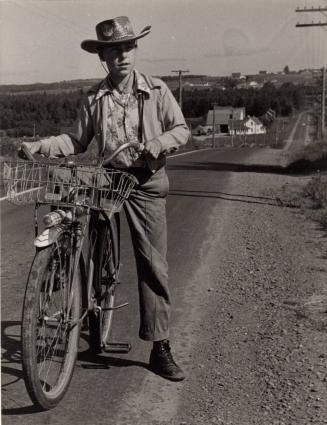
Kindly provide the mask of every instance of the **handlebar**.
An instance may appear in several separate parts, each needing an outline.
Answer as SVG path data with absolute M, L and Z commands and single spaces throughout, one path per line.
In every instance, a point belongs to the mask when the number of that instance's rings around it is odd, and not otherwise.
M 107 158 L 102 161 L 101 165 L 105 167 L 109 165 L 110 163 L 119 153 L 128 148 L 136 148 L 134 149 L 141 153 L 144 149 L 144 145 L 143 143 L 133 142 L 127 142 L 119 147 Z M 36 158 L 35 157 L 24 143 L 22 143 L 20 147 L 20 149 L 24 154 L 29 161 L 36 162 Z
M 119 153 L 128 148 L 135 148 L 138 152 L 142 152 L 144 149 L 144 144 L 136 142 L 128 142 L 122 145 L 118 148 L 107 158 L 103 161 L 102 165 L 105 166 L 109 165 L 110 163 Z

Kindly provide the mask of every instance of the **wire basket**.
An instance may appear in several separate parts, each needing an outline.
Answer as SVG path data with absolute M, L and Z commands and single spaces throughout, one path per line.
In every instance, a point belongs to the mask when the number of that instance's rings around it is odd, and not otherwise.
M 76 206 L 77 205 L 105 211 L 109 215 L 119 211 L 136 183 L 135 177 L 121 170 L 99 168 L 94 166 L 75 165 L 71 166 L 67 165 L 21 161 L 4 162 L 3 174 L 7 200 L 12 203 L 18 205 L 28 204 L 37 202 L 62 207 Z

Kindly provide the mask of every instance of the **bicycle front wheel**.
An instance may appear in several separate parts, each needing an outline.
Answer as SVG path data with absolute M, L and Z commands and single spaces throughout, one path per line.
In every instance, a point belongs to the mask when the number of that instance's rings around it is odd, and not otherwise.
M 80 271 L 74 278 L 74 283 L 71 282 L 72 268 L 72 258 L 73 250 L 71 244 L 71 236 L 67 233 L 63 233 L 56 243 L 44 249 L 37 251 L 30 272 L 25 293 L 22 322 L 22 351 L 23 371 L 27 390 L 33 402 L 44 409 L 50 409 L 57 405 L 68 389 L 72 376 L 77 356 L 80 327 L 81 305 L 81 280 Z

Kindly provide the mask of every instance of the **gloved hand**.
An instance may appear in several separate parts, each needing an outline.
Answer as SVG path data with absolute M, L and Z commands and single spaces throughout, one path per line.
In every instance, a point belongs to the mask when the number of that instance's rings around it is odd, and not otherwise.
M 154 159 L 158 158 L 158 157 L 162 150 L 162 146 L 161 142 L 157 139 L 153 139 L 146 142 L 145 143 L 144 151 L 145 153 L 149 153 Z

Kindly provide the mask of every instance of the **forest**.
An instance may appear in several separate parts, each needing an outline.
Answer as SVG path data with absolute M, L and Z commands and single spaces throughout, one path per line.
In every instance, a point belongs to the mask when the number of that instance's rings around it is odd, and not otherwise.
M 247 115 L 261 117 L 270 109 L 274 110 L 277 116 L 289 116 L 295 110 L 299 110 L 303 108 L 305 100 L 305 87 L 295 85 L 292 83 L 285 83 L 278 88 L 271 82 L 267 82 L 261 89 L 247 88 L 249 89 L 241 89 L 231 86 L 224 89 L 210 89 L 189 91 L 183 93 L 183 112 L 186 117 L 197 117 L 205 115 L 209 109 L 213 108 L 213 103 L 220 106 L 245 107 Z
M 6 135 L 12 137 L 30 136 L 40 137 L 59 134 L 71 129 L 75 120 L 85 92 L 83 88 L 54 94 L 45 92 L 35 94 L 0 94 L 0 130 L 4 130 Z M 240 89 L 231 85 L 225 89 L 217 88 L 183 90 L 183 112 L 186 118 L 196 118 L 206 115 L 208 110 L 212 108 L 213 102 L 220 106 L 245 107 L 248 115 L 262 117 L 268 109 L 273 109 L 277 116 L 289 116 L 294 109 L 299 110 L 303 108 L 305 97 L 305 87 L 286 82 L 278 88 L 268 81 L 261 89 Z M 178 90 L 174 94 L 178 99 Z

